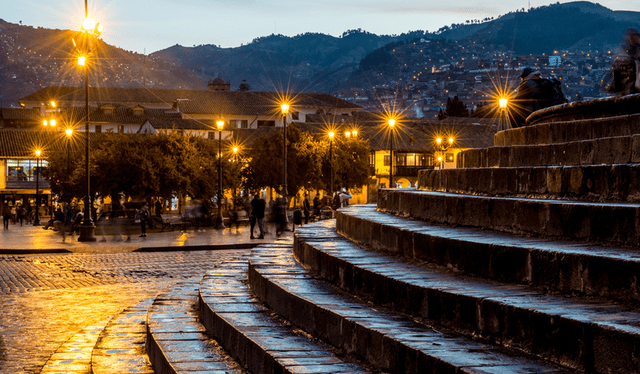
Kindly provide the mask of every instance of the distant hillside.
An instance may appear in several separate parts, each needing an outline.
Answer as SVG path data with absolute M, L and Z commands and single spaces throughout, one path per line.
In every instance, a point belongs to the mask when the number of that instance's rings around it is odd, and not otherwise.
M 152 56 L 172 63 L 212 79 L 218 77 L 231 80 L 233 89 L 244 81 L 254 90 L 273 90 L 288 89 L 292 91 L 326 91 L 333 87 L 336 81 L 345 80 L 359 63 L 363 56 L 371 51 L 397 39 L 399 37 L 381 36 L 357 30 L 347 32 L 341 37 L 335 37 L 323 34 L 308 33 L 292 37 L 272 35 L 255 39 L 252 43 L 236 48 L 219 48 L 213 45 L 205 45 L 194 47 L 183 47 L 177 45 L 155 53 Z

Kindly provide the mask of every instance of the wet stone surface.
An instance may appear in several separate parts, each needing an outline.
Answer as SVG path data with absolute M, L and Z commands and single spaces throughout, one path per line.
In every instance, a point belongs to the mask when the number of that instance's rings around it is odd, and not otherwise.
M 83 331 L 99 324 L 108 322 L 112 317 L 127 308 L 156 295 L 180 280 L 201 276 L 218 262 L 231 259 L 247 252 L 246 250 L 228 251 L 167 252 L 137 253 L 92 253 L 21 255 L 0 256 L 0 373 L 39 373 L 55 353 L 89 354 L 94 346 L 85 340 L 76 342 L 71 340 Z M 84 363 L 72 369 L 83 370 Z M 112 342 L 125 343 L 125 339 Z M 59 356 L 68 360 L 70 356 Z M 96 333 L 93 342 L 98 338 Z

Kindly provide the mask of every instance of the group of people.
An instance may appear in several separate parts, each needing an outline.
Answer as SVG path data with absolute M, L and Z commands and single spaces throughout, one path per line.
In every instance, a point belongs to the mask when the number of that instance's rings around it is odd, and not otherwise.
M 56 231 L 61 232 L 63 239 L 63 243 L 66 239 L 66 234 L 68 233 L 72 235 L 77 231 L 85 215 L 79 210 L 74 210 L 70 204 L 66 204 L 65 211 L 58 207 L 54 215 L 42 229 L 47 230 L 51 227 Z
M 35 216 L 35 210 L 28 204 L 26 208 L 21 204 L 10 206 L 5 203 L 2 209 L 2 217 L 4 230 L 9 230 L 9 223 L 17 224 L 18 222 L 22 227 L 25 223 L 29 224 L 32 223 Z
M 322 208 L 328 206 L 335 210 L 348 205 L 352 195 L 347 188 L 343 188 L 336 192 L 330 200 L 327 195 L 322 201 L 317 194 L 313 200 L 313 205 L 309 199 L 309 194 L 306 192 L 302 205 L 302 212 L 304 216 L 304 224 L 308 224 L 312 216 L 312 212 L 316 217 L 320 217 Z M 250 203 L 250 210 L 249 214 L 250 224 L 250 239 L 263 239 L 265 234 L 264 222 L 267 205 L 265 200 L 257 192 Z M 276 236 L 280 236 L 286 230 L 289 220 L 287 212 L 288 206 L 287 200 L 284 196 L 280 195 L 273 202 L 270 208 L 273 212 L 273 219 L 276 225 Z M 256 223 L 258 226 L 260 234 L 256 237 L 254 234 Z

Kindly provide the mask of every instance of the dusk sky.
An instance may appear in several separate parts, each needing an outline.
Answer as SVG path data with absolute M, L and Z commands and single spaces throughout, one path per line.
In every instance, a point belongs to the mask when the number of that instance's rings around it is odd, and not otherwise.
M 213 44 L 223 47 L 235 47 L 249 43 L 255 38 L 275 33 L 291 36 L 307 32 L 315 32 L 338 36 L 347 30 L 359 28 L 377 34 L 398 34 L 414 30 L 435 31 L 443 26 L 488 17 L 496 17 L 517 9 L 547 5 L 557 1 L 539 0 L 458 0 L 450 2 L 439 0 L 410 1 L 406 0 L 389 1 L 373 0 L 324 0 L 312 2 L 284 0 L 261 1 L 255 0 L 88 0 L 89 16 L 104 24 L 103 37 L 105 42 L 130 51 L 151 53 L 178 44 L 185 46 Z M 61 1 L 41 0 L 0 0 L 0 18 L 8 22 L 37 27 L 64 29 L 78 29 L 84 12 L 84 0 L 65 0 Z M 613 10 L 629 10 L 640 11 L 640 0 L 597 0 L 598 3 Z

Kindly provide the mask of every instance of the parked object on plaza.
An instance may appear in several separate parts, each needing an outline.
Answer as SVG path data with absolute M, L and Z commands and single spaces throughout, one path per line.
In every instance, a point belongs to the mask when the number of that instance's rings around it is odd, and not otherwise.
M 606 90 L 621 95 L 627 95 L 636 93 L 640 93 L 640 32 L 634 28 L 628 28 L 624 34 L 620 49 L 612 64 L 610 71 L 606 73 L 601 82 L 601 86 Z
M 522 81 L 517 90 L 517 94 L 514 101 L 515 103 L 511 114 L 514 120 L 514 127 L 519 127 L 524 125 L 527 117 L 532 113 L 538 110 L 552 106 L 567 103 L 567 99 L 562 92 L 561 83 L 559 80 L 553 77 L 543 78 L 539 71 L 534 71 L 530 68 L 524 68 L 520 77 Z

